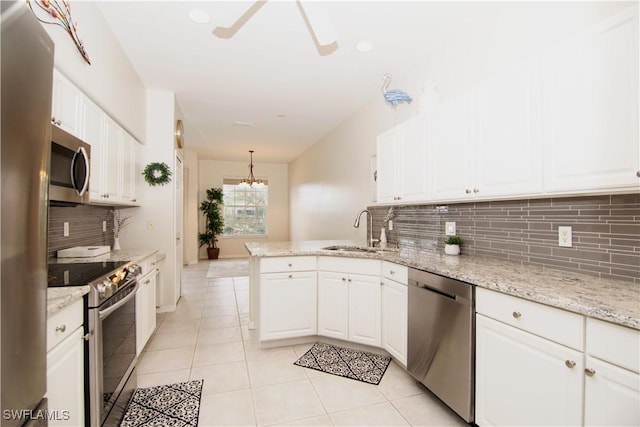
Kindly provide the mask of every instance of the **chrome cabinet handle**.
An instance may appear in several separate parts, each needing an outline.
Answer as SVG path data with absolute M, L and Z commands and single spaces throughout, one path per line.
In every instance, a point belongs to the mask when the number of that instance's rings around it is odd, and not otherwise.
M 55 330 L 55 331 L 63 333 L 66 331 L 66 325 L 64 324 L 61 325 L 56 327 Z
M 574 368 L 576 366 L 576 362 L 575 361 L 567 360 L 566 359 L 565 364 L 569 369 Z
M 519 319 L 522 315 L 520 312 L 514 311 L 512 314 L 512 315 L 515 319 Z
M 596 371 L 590 368 L 585 368 L 585 370 L 584 371 L 587 376 L 592 377 L 595 375 Z

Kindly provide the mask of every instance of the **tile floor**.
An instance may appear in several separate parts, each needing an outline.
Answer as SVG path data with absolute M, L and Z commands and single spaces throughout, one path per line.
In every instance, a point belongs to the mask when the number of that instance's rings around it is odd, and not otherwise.
M 260 350 L 254 332 L 247 329 L 249 281 L 244 260 L 235 260 L 236 269 L 226 259 L 185 267 L 183 275 L 183 295 L 175 312 L 158 315 L 158 327 L 138 363 L 138 387 L 144 387 L 205 378 L 199 421 L 200 426 L 250 426 L 289 425 L 312 426 L 460 426 L 467 424 L 411 378 L 397 363 L 392 361 L 380 384 L 376 386 L 296 366 L 292 363 L 308 350 L 311 344 Z M 219 270 L 232 277 L 219 277 Z

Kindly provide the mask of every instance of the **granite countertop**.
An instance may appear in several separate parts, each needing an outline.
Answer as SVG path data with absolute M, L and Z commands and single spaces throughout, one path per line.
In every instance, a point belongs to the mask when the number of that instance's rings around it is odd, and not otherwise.
M 640 329 L 640 285 L 630 282 L 600 278 L 579 273 L 568 272 L 544 267 L 488 257 L 452 256 L 431 252 L 412 252 L 404 250 L 380 253 L 372 252 L 341 252 L 321 249 L 333 245 L 359 246 L 352 241 L 302 241 L 298 242 L 252 242 L 244 245 L 252 256 L 263 257 L 307 255 L 322 255 L 377 259 L 384 260 L 423 270 L 466 282 L 480 287 L 497 291 L 591 317 L 630 327 L 636 329 Z
M 155 254 L 159 261 L 165 258 L 165 254 L 159 254 L 157 249 L 135 249 L 133 250 L 123 250 L 115 251 L 94 257 L 68 258 L 52 258 L 48 260 L 48 264 L 61 263 L 85 263 L 107 261 L 127 261 L 138 262 L 146 258 Z M 85 286 L 53 287 L 47 289 L 47 314 L 50 316 L 58 312 L 68 305 L 81 298 L 89 292 L 89 285 Z

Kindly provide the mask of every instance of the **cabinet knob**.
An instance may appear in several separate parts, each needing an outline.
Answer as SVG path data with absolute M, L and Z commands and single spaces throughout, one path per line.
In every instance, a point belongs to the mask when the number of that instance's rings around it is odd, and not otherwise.
M 350 278 L 349 277 L 348 282 L 352 282 L 352 279 Z
M 576 362 L 575 361 L 567 360 L 566 359 L 565 364 L 569 369 L 574 368 L 576 366 Z
M 472 193 L 471 192 L 471 190 L 469 189 L 465 189 L 465 193 L 468 194 Z
M 291 275 L 288 275 L 289 280 L 290 279 L 294 277 L 290 274 Z
M 51 122 L 54 124 L 56 124 L 56 120 L 55 117 L 56 116 L 52 117 Z
M 346 280 L 346 278 L 343 277 L 342 280 L 344 283 Z
M 290 263 L 289 262 L 288 267 L 292 267 L 292 264 Z
M 390 274 L 393 275 L 395 274 L 395 271 L 391 270 L 390 269 Z
M 61 325 L 56 327 L 55 330 L 58 332 L 64 333 L 66 330 L 66 325 L 64 324 Z
M 512 314 L 512 315 L 515 319 L 519 319 L 522 315 L 520 312 L 514 311 Z
M 480 190 L 478 188 L 474 188 L 473 191 L 475 193 L 479 193 Z
M 585 368 L 585 370 L 584 371 L 587 376 L 592 377 L 594 376 L 596 372 L 593 369 L 589 368 Z
M 639 169 L 636 173 L 636 175 L 639 179 L 640 177 L 640 171 Z

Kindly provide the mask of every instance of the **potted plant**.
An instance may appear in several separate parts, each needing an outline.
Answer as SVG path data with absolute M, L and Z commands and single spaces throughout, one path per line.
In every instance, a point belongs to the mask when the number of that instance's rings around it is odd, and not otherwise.
M 459 236 L 449 236 L 445 241 L 445 253 L 448 255 L 456 255 L 460 254 L 460 246 L 463 242 L 463 239 Z
M 199 209 L 204 214 L 205 220 L 205 231 L 199 234 L 199 239 L 200 247 L 207 245 L 208 259 L 218 259 L 220 249 L 216 245 L 218 235 L 222 234 L 224 222 L 220 208 L 223 203 L 223 195 L 222 188 L 211 188 L 206 191 L 207 196 L 206 200 L 202 201 Z

